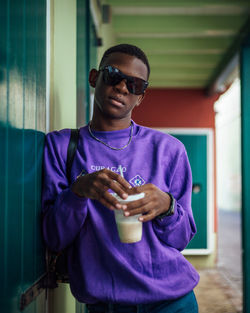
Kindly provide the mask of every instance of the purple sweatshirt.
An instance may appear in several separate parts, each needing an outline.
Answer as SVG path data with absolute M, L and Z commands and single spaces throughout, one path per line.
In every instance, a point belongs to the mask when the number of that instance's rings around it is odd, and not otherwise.
M 70 190 L 66 175 L 66 157 L 70 134 L 70 129 L 52 132 L 47 135 L 44 154 L 43 225 L 43 233 L 45 241 L 50 250 L 57 251 L 69 247 L 68 253 L 69 275 L 71 291 L 78 301 L 86 303 L 94 303 L 100 301 L 115 303 L 141 304 L 173 299 L 183 296 L 193 289 L 199 281 L 199 275 L 193 267 L 184 257 L 181 252 L 186 246 L 195 234 L 196 230 L 191 207 L 191 198 L 192 180 L 190 167 L 186 151 L 182 143 L 173 137 L 155 130 L 134 124 L 134 129 L 132 141 L 125 149 L 117 151 L 110 149 L 90 136 L 87 126 L 81 128 L 78 147 L 73 164 L 71 176 L 73 182 L 82 171 L 90 173 L 106 168 L 119 173 L 119 167 L 122 166 L 125 179 L 133 186 L 152 183 L 165 192 L 169 192 L 176 198 L 174 215 L 143 223 L 143 233 L 141 241 L 129 244 L 120 242 L 113 212 L 102 205 L 97 201 L 79 197 Z M 121 130 L 105 132 L 94 131 L 95 136 L 114 147 L 121 147 L 127 143 L 130 135 L 130 128 Z

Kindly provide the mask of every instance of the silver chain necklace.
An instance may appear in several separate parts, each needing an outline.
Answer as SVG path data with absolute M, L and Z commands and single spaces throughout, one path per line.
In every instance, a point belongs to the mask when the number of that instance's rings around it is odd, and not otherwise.
M 91 123 L 88 124 L 88 130 L 90 134 L 92 137 L 93 138 L 97 141 L 101 143 L 109 148 L 113 150 L 122 150 L 126 148 L 130 143 L 132 139 L 133 135 L 133 124 L 131 121 L 130 129 L 131 127 L 129 139 L 127 144 L 119 148 L 113 147 L 109 145 L 95 136 L 92 132 L 91 129 Z

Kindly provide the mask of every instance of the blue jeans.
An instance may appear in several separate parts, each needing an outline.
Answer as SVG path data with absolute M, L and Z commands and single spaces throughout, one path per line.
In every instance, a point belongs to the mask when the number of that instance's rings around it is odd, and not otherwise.
M 198 313 L 198 306 L 195 295 L 192 290 L 191 292 L 182 297 L 175 300 L 167 301 L 163 301 L 149 304 L 131 305 L 115 304 L 101 303 L 101 302 L 94 304 L 87 304 L 88 312 L 91 313 Z

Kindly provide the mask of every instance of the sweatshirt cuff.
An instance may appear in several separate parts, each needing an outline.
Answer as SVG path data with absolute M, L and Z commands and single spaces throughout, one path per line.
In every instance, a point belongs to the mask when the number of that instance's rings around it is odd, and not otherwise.
M 170 205 L 167 211 L 161 214 L 156 217 L 158 219 L 162 219 L 163 217 L 170 216 L 174 214 L 175 204 L 175 200 L 172 194 L 168 192 L 166 193 L 169 195 L 170 199 Z
M 174 210 L 172 215 L 166 216 L 161 217 L 161 216 L 156 217 L 154 221 L 156 221 L 154 222 L 160 226 L 167 226 L 173 223 L 175 223 L 178 218 L 177 206 L 177 202 L 175 200 L 174 203 Z

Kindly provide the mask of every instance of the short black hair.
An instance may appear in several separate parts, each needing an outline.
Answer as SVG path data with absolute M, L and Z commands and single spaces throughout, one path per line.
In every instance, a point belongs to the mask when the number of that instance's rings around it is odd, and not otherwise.
M 99 68 L 101 68 L 102 67 L 105 60 L 110 54 L 117 52 L 126 54 L 137 57 L 139 59 L 147 66 L 148 73 L 148 77 L 149 77 L 150 71 L 150 67 L 147 56 L 145 54 L 139 47 L 129 44 L 120 44 L 111 47 L 105 51 L 102 58 L 100 62 Z

